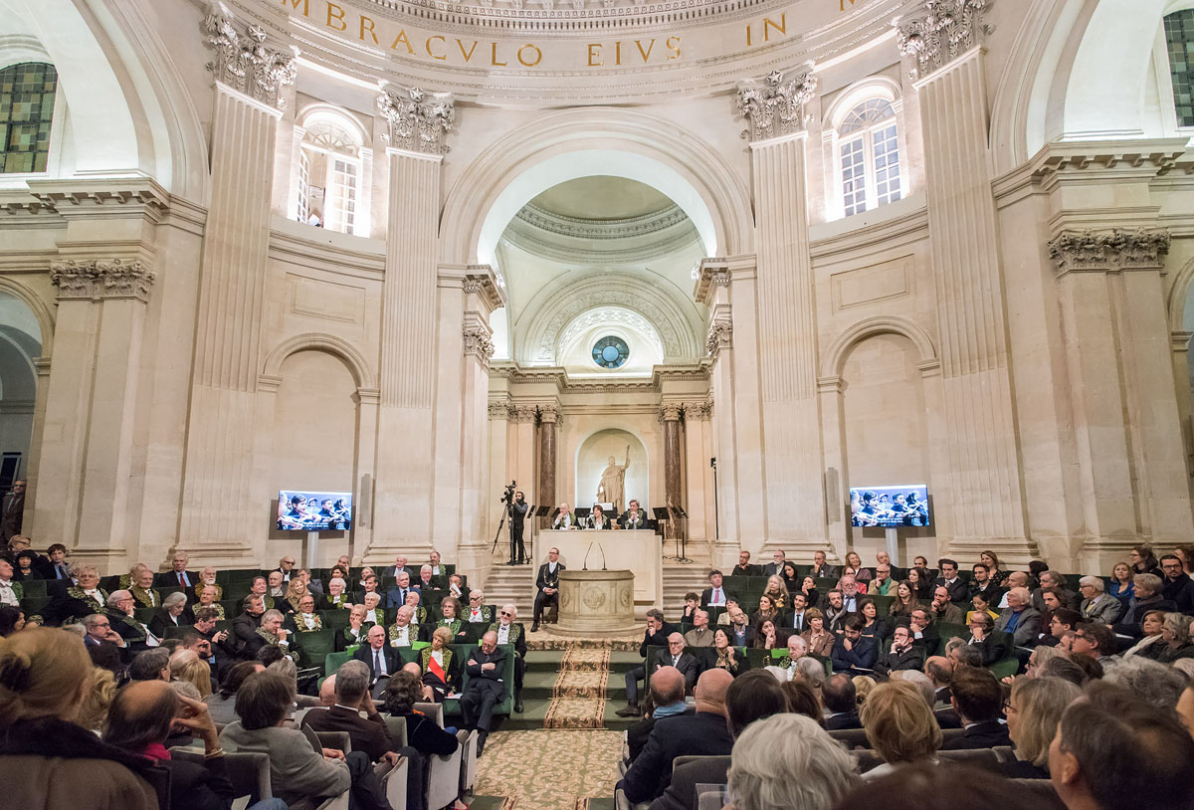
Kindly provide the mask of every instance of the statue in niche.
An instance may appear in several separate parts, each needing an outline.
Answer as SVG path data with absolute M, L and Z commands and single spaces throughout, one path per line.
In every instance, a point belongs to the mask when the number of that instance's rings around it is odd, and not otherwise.
M 608 465 L 602 474 L 601 481 L 597 492 L 596 503 L 612 503 L 614 515 L 621 515 L 624 505 L 624 489 L 625 475 L 629 465 L 630 446 L 627 446 L 626 459 L 624 466 L 617 466 L 615 457 L 611 455 L 608 460 Z

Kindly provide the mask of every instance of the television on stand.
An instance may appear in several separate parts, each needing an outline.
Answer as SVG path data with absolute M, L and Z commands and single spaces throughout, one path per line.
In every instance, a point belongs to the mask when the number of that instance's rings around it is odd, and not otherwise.
M 883 528 L 928 527 L 930 523 L 927 485 L 910 485 L 858 487 L 850 487 L 851 521 L 853 526 L 866 528 L 871 527 Z
M 278 496 L 277 529 L 281 531 L 299 531 L 308 533 L 326 531 L 349 531 L 352 527 L 352 493 L 294 489 L 290 490 L 280 490 Z

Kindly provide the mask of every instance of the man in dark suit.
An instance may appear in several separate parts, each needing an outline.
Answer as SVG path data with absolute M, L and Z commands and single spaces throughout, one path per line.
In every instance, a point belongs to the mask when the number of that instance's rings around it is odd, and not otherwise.
M 556 605 L 558 611 L 558 586 L 559 572 L 565 569 L 565 566 L 559 563 L 559 549 L 554 547 L 549 550 L 548 561 L 539 566 L 536 582 L 537 591 L 534 603 L 531 632 L 538 632 L 544 607 L 548 605 Z
M 822 690 L 823 703 L 828 714 L 825 719 L 826 730 L 862 729 L 857 710 L 856 689 L 850 675 L 843 673 L 836 673 L 828 678 L 823 685 Z
M 1194 612 L 1194 581 L 1184 572 L 1182 562 L 1177 556 L 1171 554 L 1160 557 L 1160 562 L 1162 573 L 1162 595 L 1164 599 L 1174 603 L 1178 612 L 1189 613 Z
M 368 665 L 360 660 L 353 660 L 345 663 L 334 676 L 335 705 L 325 708 L 314 708 L 307 712 L 303 718 L 302 725 L 318 732 L 348 732 L 353 751 L 364 751 L 374 763 L 386 758 L 391 764 L 397 764 L 398 754 L 393 751 L 385 722 L 378 712 L 369 692 L 371 678 Z M 361 717 L 362 710 L 367 717 Z
M 260 627 L 262 615 L 266 612 L 263 599 L 260 595 L 251 595 L 245 599 L 243 612 L 232 620 L 232 629 L 238 651 L 242 652 L 243 659 L 250 657 L 243 654 L 243 650 L 256 636 L 256 632 Z
M 1081 599 L 1080 595 L 1068 589 L 1064 578 L 1061 574 L 1050 570 L 1046 570 L 1040 574 L 1040 586 L 1032 591 L 1032 607 L 1043 614 L 1046 610 L 1043 600 L 1043 591 L 1052 588 L 1057 590 L 1058 599 L 1062 607 L 1075 610 L 1079 608 Z
M 648 516 L 641 508 L 638 501 L 633 499 L 629 502 L 627 511 L 618 518 L 618 523 L 622 529 L 635 530 L 650 529 Z
M 899 625 L 893 630 L 892 643 L 879 657 L 873 669 L 877 675 L 888 676 L 892 671 L 905 670 L 923 670 L 925 658 L 925 650 L 914 645 L 908 628 Z
M 657 721 L 667 717 L 688 713 L 685 701 L 685 679 L 676 668 L 668 666 L 658 668 L 649 680 L 649 685 L 654 706 L 651 716 L 643 719 L 627 729 L 627 743 L 629 751 L 628 765 L 634 762 L 644 748 Z
M 948 593 L 948 600 L 955 605 L 967 604 L 969 599 L 969 586 L 959 576 L 958 564 L 955 560 L 944 558 L 939 560 L 938 567 L 941 575 L 936 579 L 934 584 L 939 587 L 945 587 Z
M 676 630 L 665 621 L 662 611 L 653 608 L 647 612 L 647 627 L 640 648 L 640 656 L 646 659 L 650 647 L 667 648 L 667 638 Z M 625 675 L 627 706 L 617 711 L 618 716 L 638 716 L 638 681 L 646 678 L 645 660 L 643 665 L 631 668 Z
M 686 755 L 709 756 L 729 756 L 733 746 L 733 740 L 726 722 L 725 707 L 726 693 L 734 677 L 724 670 L 715 668 L 703 673 L 695 688 L 696 708 L 694 715 L 665 718 L 657 722 L 644 749 L 618 785 L 632 804 L 656 800 L 661 796 L 670 784 L 673 763 L 677 757 Z
M 839 569 L 835 566 L 827 564 L 826 559 L 826 555 L 824 551 L 816 551 L 814 554 L 814 564 L 812 574 L 813 578 L 837 579 L 839 576 Z
M 20 535 L 22 527 L 25 501 L 26 480 L 18 479 L 13 482 L 11 492 L 4 497 L 0 511 L 0 537 L 6 545 L 11 537 Z
M 977 749 L 1011 745 L 1007 726 L 999 722 L 1003 700 L 1002 690 L 997 679 L 989 670 L 972 667 L 957 667 L 951 681 L 951 704 L 961 720 L 964 731 L 962 736 L 948 739 L 942 747 L 943 750 Z
M 864 637 L 861 633 L 866 623 L 861 615 L 852 614 L 846 622 L 844 633 L 836 642 L 831 654 L 834 672 L 848 672 L 854 674 L 865 674 L 873 669 L 878 657 L 878 647 L 874 637 Z
M 725 706 L 727 726 L 731 736 L 735 740 L 754 721 L 787 711 L 784 692 L 778 681 L 768 673 L 759 670 L 744 673 L 733 681 L 727 690 Z M 672 771 L 670 783 L 662 796 L 651 805 L 651 810 L 688 810 L 698 806 L 696 786 L 700 784 L 725 784 L 731 759 L 728 755 L 703 758 L 676 766 Z
M 593 506 L 589 517 L 587 521 L 589 528 L 597 530 L 607 530 L 611 529 L 611 523 L 609 518 L 605 515 L 602 507 L 598 504 Z
M 496 633 L 498 644 L 513 644 L 515 649 L 514 672 L 514 684 L 515 712 L 520 713 L 524 710 L 521 698 L 524 676 L 525 659 L 528 651 L 524 625 L 515 621 L 517 617 L 517 610 L 515 604 L 506 604 L 499 610 L 499 619 L 488 626 L 487 630 Z
M 404 570 L 399 572 L 396 578 L 397 584 L 393 587 L 389 588 L 386 594 L 385 607 L 390 609 L 402 607 L 406 604 L 406 600 L 407 594 L 412 592 L 419 593 L 420 597 L 420 605 L 422 602 L 422 595 L 419 588 L 411 585 L 409 573 Z
M 738 564 L 733 569 L 731 573 L 735 576 L 763 576 L 763 567 L 750 563 L 751 553 L 744 550 L 740 552 Z
M 288 583 L 295 572 L 294 569 L 296 562 L 292 556 L 288 555 L 280 559 L 278 568 L 273 570 L 282 574 L 283 582 Z
M 368 666 L 370 690 L 373 697 L 380 697 L 392 675 L 400 670 L 402 665 L 397 649 L 387 643 L 387 630 L 379 625 L 375 625 L 368 630 L 367 644 L 362 644 L 353 655 L 353 659 L 363 662 Z
M 947 657 L 934 655 L 925 660 L 924 672 L 928 675 L 933 683 L 935 690 L 936 704 L 949 704 L 952 694 L 950 687 L 953 670 L 953 664 Z
M 480 756 L 492 724 L 493 709 L 502 699 L 505 693 L 504 677 L 506 658 L 505 652 L 497 646 L 497 633 L 490 631 L 483 634 L 481 646 L 470 651 L 466 667 L 469 678 L 459 701 L 465 728 L 478 730 L 477 754 Z
M 398 554 L 395 559 L 395 565 L 385 567 L 381 573 L 381 577 L 392 578 L 397 578 L 397 574 L 402 571 L 407 569 L 408 563 L 408 559 L 406 555 Z
M 708 578 L 711 586 L 702 592 L 701 599 L 701 603 L 702 607 L 725 607 L 726 601 L 729 597 L 723 585 L 723 576 L 721 570 L 713 569 L 709 574 Z
M 170 571 L 157 574 L 153 583 L 155 587 L 180 587 L 189 592 L 200 580 L 199 575 L 186 569 L 190 558 L 186 551 L 175 551 L 172 557 Z
M 199 608 L 195 615 L 195 624 L 182 633 L 183 647 L 195 647 L 195 642 L 192 636 L 207 642 L 209 654 L 205 657 L 211 667 L 213 677 L 218 680 L 229 670 L 236 660 L 236 640 L 228 630 L 217 630 L 218 613 L 212 608 Z
M 782 576 L 783 572 L 783 566 L 786 560 L 785 553 L 781 550 L 775 550 L 772 555 L 772 562 L 766 564 L 763 568 L 763 575 L 766 576 L 778 575 Z
M 679 670 L 685 678 L 687 690 L 692 690 L 701 671 L 701 665 L 699 660 L 691 654 L 685 651 L 685 638 L 678 632 L 672 632 L 667 639 L 668 652 L 655 654 L 654 663 L 655 670 L 663 666 L 672 666 Z M 653 675 L 653 670 L 649 675 Z

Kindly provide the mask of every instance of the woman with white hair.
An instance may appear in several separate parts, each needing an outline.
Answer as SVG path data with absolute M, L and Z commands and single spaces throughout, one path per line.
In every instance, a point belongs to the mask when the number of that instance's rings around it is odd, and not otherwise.
M 352 605 L 352 599 L 346 592 L 347 587 L 345 580 L 339 577 L 333 577 L 328 584 L 328 591 L 327 595 L 323 597 L 322 609 L 335 609 L 340 608 L 351 609 Z
M 1156 660 L 1163 664 L 1171 664 L 1180 659 L 1194 658 L 1194 646 L 1191 642 L 1190 633 L 1191 618 L 1181 613 L 1171 612 L 1165 615 L 1162 625 L 1162 638 L 1164 646 Z
M 851 789 L 860 776 L 857 761 L 815 721 L 802 715 L 785 713 L 752 722 L 735 742 L 728 777 L 729 802 L 737 810 L 772 810 L 776 808 L 799 808 L 803 810 L 828 810 Z
M 1124 603 L 1105 592 L 1105 584 L 1102 578 L 1093 576 L 1083 576 L 1079 581 L 1079 590 L 1083 598 L 1079 608 L 1085 620 L 1110 625 L 1115 624 L 1122 614 L 1124 609 Z
M 168 629 L 188 626 L 193 624 L 194 618 L 187 604 L 187 598 L 183 592 L 175 592 L 168 595 L 163 599 L 161 607 L 154 613 L 148 625 L 149 630 L 159 639 L 166 638 Z
M 1082 689 L 1072 682 L 1056 677 L 1044 677 L 1033 679 L 1019 679 L 1014 682 L 1004 711 L 1009 737 L 1014 745 L 1016 760 L 1000 763 L 1000 771 L 1009 778 L 1048 779 L 1049 748 L 1066 708 L 1083 694 Z
M 883 761 L 881 765 L 867 772 L 863 779 L 873 779 L 888 774 L 901 765 L 922 762 L 935 762 L 943 741 L 943 734 L 930 704 L 917 686 L 902 679 L 894 679 L 873 688 L 860 710 L 859 717 L 872 748 Z

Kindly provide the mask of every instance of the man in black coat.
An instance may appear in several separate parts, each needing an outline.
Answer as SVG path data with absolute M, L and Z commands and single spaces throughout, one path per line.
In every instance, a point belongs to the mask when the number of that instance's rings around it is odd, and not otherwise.
M 232 634 L 235 639 L 238 652 L 243 651 L 246 645 L 250 643 L 256 636 L 256 632 L 260 626 L 265 607 L 262 597 L 257 595 L 249 595 L 244 602 L 244 611 L 232 620 Z
M 948 601 L 955 605 L 963 605 L 969 602 L 969 585 L 959 577 L 958 563 L 952 559 L 940 559 L 938 565 L 940 575 L 933 584 L 938 587 L 945 587 L 948 593 Z
M 187 570 L 189 559 L 187 552 L 183 551 L 176 551 L 172 557 L 170 571 L 156 574 L 154 581 L 154 587 L 181 587 L 186 592 L 190 592 L 195 586 L 201 582 L 201 578 L 192 571 Z
M 893 632 L 891 645 L 881 653 L 874 667 L 875 673 L 882 676 L 888 676 L 892 671 L 905 670 L 923 670 L 925 659 L 925 650 L 921 647 L 914 645 L 909 629 L 903 626 L 897 626 Z
M 627 729 L 627 743 L 629 750 L 629 763 L 633 763 L 645 746 L 657 721 L 668 717 L 691 713 L 685 703 L 685 678 L 674 668 L 669 666 L 656 669 L 649 682 L 654 708 L 651 716 L 643 719 Z
M 1177 556 L 1169 554 L 1161 557 L 1160 562 L 1162 573 L 1162 595 L 1163 599 L 1173 602 L 1178 612 L 1187 613 L 1194 612 L 1194 581 L 1184 572 L 1181 560 Z
M 727 599 L 733 598 L 727 592 L 723 586 L 723 573 L 719 570 L 713 568 L 708 577 L 711 586 L 705 589 L 701 595 L 701 603 L 702 607 L 725 607 Z
M 650 647 L 667 648 L 667 639 L 676 630 L 665 621 L 662 611 L 655 609 L 647 611 L 647 627 L 640 649 L 640 656 L 646 658 Z M 635 716 L 639 715 L 638 702 L 638 681 L 646 678 L 646 665 L 644 659 L 644 664 L 630 669 L 625 675 L 627 706 L 617 712 L 618 716 Z
M 829 677 L 823 685 L 822 692 L 823 701 L 828 714 L 825 719 L 826 730 L 862 729 L 857 710 L 856 689 L 850 676 L 844 673 L 838 673 Z
M 477 754 L 480 756 L 492 724 L 493 709 L 503 698 L 506 686 L 504 680 L 506 653 L 497 646 L 497 633 L 490 631 L 483 634 L 481 647 L 472 649 L 468 657 L 466 669 L 469 678 L 459 702 L 465 727 L 478 730 Z
M 353 655 L 353 659 L 364 662 L 370 669 L 370 690 L 374 697 L 378 697 L 388 684 L 389 678 L 401 670 L 402 664 L 398 650 L 387 643 L 387 629 L 379 625 L 374 625 L 368 631 L 366 644 L 362 644 Z
M 730 575 L 737 576 L 763 576 L 763 567 L 750 563 L 751 553 L 744 550 L 740 552 L 738 564 L 732 570 Z
M 679 670 L 684 677 L 687 691 L 691 692 L 695 686 L 697 679 L 702 669 L 700 662 L 696 657 L 685 651 L 685 637 L 678 632 L 673 632 L 667 638 L 667 652 L 656 652 L 652 671 L 647 675 L 651 676 L 662 666 L 672 666 Z
M 811 574 L 815 579 L 837 579 L 839 575 L 838 567 L 827 564 L 827 558 L 824 551 L 816 551 L 814 554 L 814 565 Z
M 533 620 L 531 632 L 538 632 L 543 608 L 549 604 L 558 606 L 558 585 L 559 573 L 566 567 L 558 562 L 559 550 L 553 547 L 549 550 L 548 561 L 539 567 L 536 582 L 537 593 L 535 599 L 533 609 Z
M 733 740 L 726 722 L 725 707 L 726 693 L 734 677 L 723 669 L 712 669 L 702 674 L 695 689 L 696 705 L 694 715 L 664 718 L 657 722 L 644 749 L 618 785 L 632 804 L 654 800 L 660 797 L 670 784 L 673 763 L 677 757 L 686 755 L 707 756 L 729 756 L 733 747 Z
M 948 739 L 942 747 L 943 750 L 977 749 L 1011 745 L 1007 726 L 999 722 L 1003 700 L 1002 692 L 999 682 L 989 670 L 971 667 L 956 667 L 951 682 L 951 704 L 959 716 L 964 732 L 962 736 Z
M 5 545 L 11 537 L 20 535 L 22 527 L 26 484 L 25 479 L 18 479 L 13 482 L 11 492 L 5 496 L 0 504 L 0 537 Z

